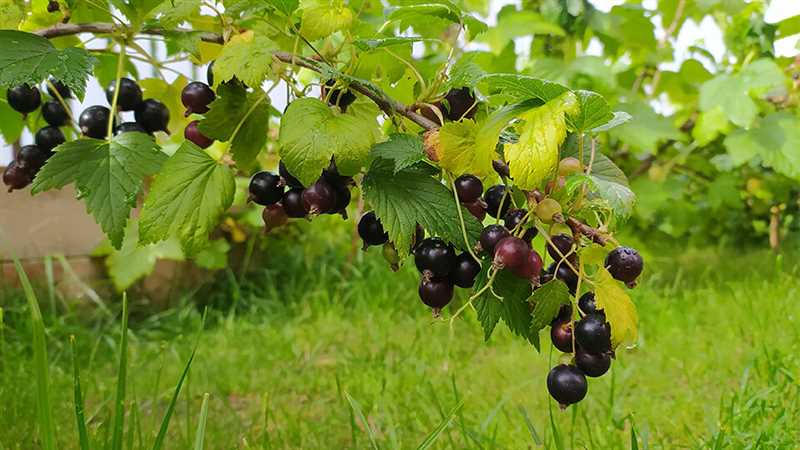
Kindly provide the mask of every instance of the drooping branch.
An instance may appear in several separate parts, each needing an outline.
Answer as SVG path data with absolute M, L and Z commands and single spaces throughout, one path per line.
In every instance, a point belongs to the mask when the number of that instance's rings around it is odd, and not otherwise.
M 57 37 L 72 35 L 83 33 L 104 34 L 113 34 L 124 29 L 109 23 L 104 23 L 96 22 L 94 23 L 62 24 L 60 23 L 44 29 L 36 31 L 35 34 L 49 39 Z M 213 43 L 223 44 L 224 42 L 222 35 L 211 32 L 198 32 L 190 30 L 175 30 L 175 32 L 182 33 L 197 33 L 202 41 Z M 162 35 L 167 34 L 167 31 L 159 28 L 146 28 L 138 32 L 139 34 L 150 35 Z

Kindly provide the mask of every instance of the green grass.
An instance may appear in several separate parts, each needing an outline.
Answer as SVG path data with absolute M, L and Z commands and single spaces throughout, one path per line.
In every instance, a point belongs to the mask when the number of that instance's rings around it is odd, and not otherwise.
M 378 249 L 357 256 L 353 267 L 344 263 L 350 242 L 324 234 L 299 247 L 289 239 L 269 241 L 265 257 L 247 277 L 222 273 L 213 288 L 185 293 L 184 306 L 150 316 L 142 299 L 131 298 L 124 448 L 150 448 L 186 363 L 197 343 L 197 352 L 174 412 L 163 448 L 233 449 L 416 448 L 424 443 L 433 448 L 630 448 L 634 429 L 638 448 L 796 448 L 800 438 L 800 325 L 797 312 L 800 270 L 791 259 L 777 259 L 768 253 L 705 252 L 646 254 L 650 268 L 642 285 L 631 292 L 641 315 L 639 347 L 620 352 L 609 375 L 591 380 L 587 400 L 562 412 L 549 400 L 545 387 L 546 370 L 561 357 L 544 345 L 542 355 L 501 327 L 487 344 L 473 313 L 464 314 L 451 331 L 446 321 L 433 320 L 416 296 L 416 275 L 409 267 L 394 275 L 386 268 Z M 57 316 L 45 314 L 50 365 L 50 394 L 59 448 L 78 448 L 70 335 L 74 335 L 89 438 L 94 449 L 113 435 L 120 340 L 120 317 L 91 308 L 67 309 Z M 29 313 L 21 294 L 5 290 L 0 295 L 4 324 L 0 373 L 0 449 L 42 448 L 36 417 L 36 388 Z M 213 305 L 203 328 L 199 304 Z M 221 306 L 239 303 L 235 313 Z M 120 305 L 109 302 L 109 310 L 120 312 Z

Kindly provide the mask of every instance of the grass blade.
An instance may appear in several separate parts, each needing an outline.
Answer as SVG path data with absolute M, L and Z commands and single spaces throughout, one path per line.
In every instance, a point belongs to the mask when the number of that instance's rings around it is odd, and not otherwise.
M 442 421 L 423 441 L 417 448 L 417 450 L 426 450 L 432 445 L 433 445 L 438 438 L 441 434 L 449 425 L 455 418 L 458 412 L 462 406 L 463 402 L 458 403 Z
M 127 295 L 123 292 L 123 304 L 122 315 L 121 336 L 119 348 L 119 361 L 117 385 L 117 389 L 115 401 L 115 410 L 111 450 L 122 450 L 125 419 L 125 404 L 127 373 L 127 339 L 128 317 L 128 306 Z
M 534 425 L 530 419 L 527 410 L 523 405 L 519 405 L 518 409 L 520 412 L 531 435 L 532 440 L 535 444 L 540 446 L 542 445 L 542 441 L 537 432 Z
M 197 429 L 195 436 L 194 447 L 193 445 L 194 450 L 202 450 L 204 445 L 204 441 L 208 411 L 209 394 L 205 392 L 203 399 L 201 407 L 200 416 Z
M 18 258 L 14 257 L 14 262 L 17 273 L 23 288 L 30 311 L 31 317 L 32 341 L 34 364 L 37 389 L 37 412 L 41 437 L 41 442 L 43 450 L 56 450 L 55 428 L 52 415 L 52 406 L 49 383 L 49 370 L 44 325 L 37 299 L 30 282 Z
M 74 399 L 75 413 L 79 438 L 79 445 L 81 450 L 90 450 L 90 447 L 85 417 L 85 406 L 82 393 L 77 356 L 75 336 L 70 336 L 70 342 L 72 353 L 73 374 L 74 394 Z
M 371 443 L 371 447 L 375 450 L 379 450 L 380 447 L 378 445 L 374 433 L 369 424 L 359 404 L 349 393 L 345 392 L 345 396 L 356 416 L 360 419 L 366 430 Z

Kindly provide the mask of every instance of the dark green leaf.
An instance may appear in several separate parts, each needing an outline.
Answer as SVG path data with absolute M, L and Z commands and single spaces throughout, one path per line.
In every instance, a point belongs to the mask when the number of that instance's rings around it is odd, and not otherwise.
M 530 300 L 534 305 L 531 324 L 531 333 L 538 335 L 539 331 L 549 325 L 557 314 L 561 306 L 570 303 L 570 294 L 568 288 L 561 280 L 553 279 L 535 290 Z
M 392 134 L 387 141 L 376 144 L 371 148 L 371 157 L 376 158 L 380 158 L 394 161 L 394 172 L 395 174 L 423 160 L 425 156 L 422 145 L 422 141 L 418 136 L 406 134 Z

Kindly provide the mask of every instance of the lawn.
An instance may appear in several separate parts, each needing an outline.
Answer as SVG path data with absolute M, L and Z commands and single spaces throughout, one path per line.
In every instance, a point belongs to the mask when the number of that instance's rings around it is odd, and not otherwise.
M 793 260 L 761 252 L 705 251 L 645 253 L 649 266 L 642 284 L 631 293 L 640 311 L 640 343 L 634 350 L 620 351 L 609 375 L 591 380 L 587 399 L 563 412 L 548 397 L 544 382 L 549 367 L 561 358 L 545 338 L 541 355 L 501 326 L 487 344 L 473 313 L 464 314 L 451 329 L 446 321 L 434 320 L 417 298 L 413 267 L 392 275 L 377 249 L 358 254 L 352 267 L 345 262 L 350 242 L 335 232 L 313 236 L 300 246 L 292 234 L 308 231 L 304 224 L 282 240 L 269 240 L 264 259 L 245 277 L 222 273 L 212 286 L 185 293 L 178 307 L 159 314 L 148 314 L 144 299 L 131 298 L 126 441 L 134 448 L 150 448 L 176 383 L 196 341 L 198 350 L 170 425 L 166 448 L 192 448 L 204 393 L 209 394 L 205 449 L 262 448 L 417 448 L 441 423 L 450 421 L 431 448 L 713 448 L 796 448 L 800 439 L 800 325 L 797 312 L 800 267 Z M 109 314 L 95 308 L 65 306 L 57 316 L 45 311 L 53 408 L 60 448 L 78 448 L 73 400 L 73 379 L 69 336 L 74 334 L 93 448 L 111 438 L 118 361 L 119 301 L 108 301 Z M 5 289 L 0 300 L 6 316 L 0 340 L 0 449 L 39 449 L 36 419 L 36 395 L 27 309 L 21 293 Z M 201 303 L 211 305 L 203 328 Z

